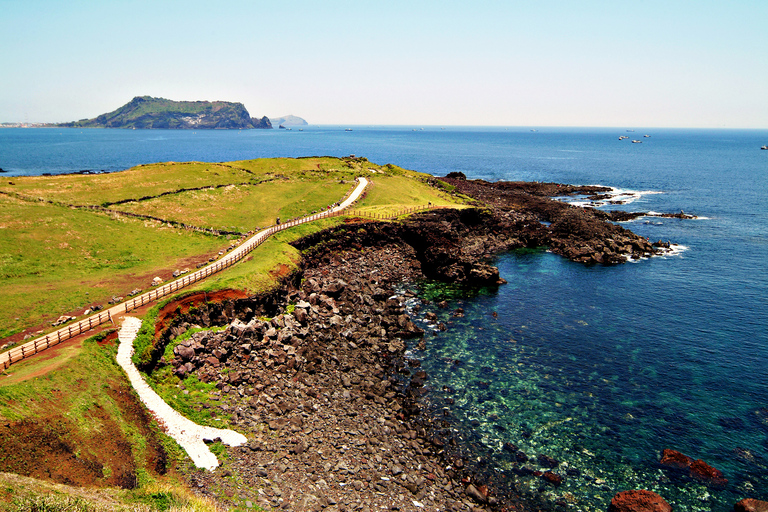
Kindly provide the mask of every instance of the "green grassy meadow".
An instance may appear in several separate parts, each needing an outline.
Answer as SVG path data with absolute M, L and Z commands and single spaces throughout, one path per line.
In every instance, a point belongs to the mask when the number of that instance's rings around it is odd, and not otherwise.
M 122 172 L 106 174 L 22 177 L 0 184 L 0 341 L 20 331 L 28 334 L 66 314 L 78 313 L 93 304 L 103 304 L 113 296 L 124 296 L 133 289 L 146 289 L 155 274 L 167 279 L 175 269 L 189 268 L 192 262 L 204 260 L 229 246 L 233 239 L 176 227 L 168 222 L 125 216 L 118 212 L 150 216 L 197 227 L 244 233 L 271 225 L 279 216 L 283 221 L 319 211 L 337 201 L 353 188 L 355 176 L 365 176 L 372 182 L 367 193 L 355 209 L 389 215 L 410 206 L 455 204 L 457 199 L 427 184 L 425 175 L 390 165 L 380 166 L 362 159 L 311 158 L 291 159 L 264 159 L 224 163 L 172 162 L 139 166 Z M 278 276 L 274 268 L 295 268 L 299 255 L 286 243 L 305 234 L 334 224 L 335 219 L 294 228 L 263 245 L 244 262 L 199 285 L 204 288 L 233 287 L 256 293 L 271 288 Z M 89 206 L 108 207 L 110 212 L 81 208 Z
M 155 220 L 127 216 L 122 213 L 150 216 L 191 226 L 246 233 L 273 224 L 278 216 L 282 221 L 316 212 L 339 200 L 354 187 L 354 177 L 363 176 L 371 181 L 365 196 L 354 206 L 354 211 L 388 215 L 427 204 L 462 207 L 462 200 L 428 184 L 429 176 L 390 165 L 379 166 L 364 159 L 311 158 L 267 159 L 224 163 L 172 162 L 144 165 L 112 174 L 21 177 L 0 183 L 0 342 L 17 333 L 32 333 L 64 314 L 78 314 L 91 304 L 104 304 L 112 295 L 125 296 L 132 288 L 148 289 L 155 274 L 167 279 L 174 269 L 192 268 L 235 243 L 237 236 L 218 236 Z M 159 475 L 150 462 L 160 442 L 173 464 L 191 464 L 175 443 L 162 435 L 127 395 L 133 393 L 114 359 L 116 343 L 101 336 L 78 343 L 65 343 L 18 363 L 0 375 L 0 424 L 5 446 L 14 448 L 0 456 L 0 510 L 155 510 L 160 509 L 214 511 L 215 503 L 195 498 L 172 474 Z M 181 292 L 233 288 L 254 294 L 270 290 L 284 276 L 296 269 L 302 256 L 289 242 L 345 221 L 341 216 L 292 227 L 271 237 L 239 263 Z M 153 385 L 169 403 L 201 423 L 220 426 L 227 417 L 212 417 L 203 406 L 214 386 L 189 379 L 184 383 L 189 393 L 183 394 L 166 372 L 153 375 Z M 32 448 L 40 445 L 70 448 L 83 461 L 99 461 L 103 466 L 95 481 L 108 487 L 100 491 L 56 485 L 56 458 Z M 125 460 L 135 466 L 138 488 L 122 491 L 112 486 Z M 107 454 L 127 447 L 132 457 L 111 458 Z M 109 442 L 116 437 L 123 443 L 115 448 Z

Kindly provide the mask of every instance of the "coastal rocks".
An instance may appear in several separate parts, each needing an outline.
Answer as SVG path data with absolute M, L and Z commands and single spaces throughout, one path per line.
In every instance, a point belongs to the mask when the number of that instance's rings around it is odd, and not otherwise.
M 54 322 L 51 325 L 55 327 L 62 325 L 72 320 L 76 320 L 76 317 L 72 316 L 65 315 L 61 316 Z
M 550 198 L 571 194 L 607 191 L 606 187 L 595 187 L 594 191 L 587 187 L 577 187 L 548 183 L 497 182 L 491 183 L 480 180 L 459 179 L 448 176 L 440 179 L 455 187 L 457 191 L 482 201 L 492 207 L 492 215 L 496 220 L 496 228 L 508 236 L 506 242 L 511 245 L 507 248 L 547 246 L 553 252 L 575 261 L 588 264 L 615 264 L 656 254 L 660 251 L 643 238 L 608 221 L 616 220 L 610 214 L 591 208 L 575 207 Z
M 738 502 L 734 505 L 734 512 L 768 512 L 768 502 L 750 498 L 746 498 Z
M 660 465 L 680 473 L 686 474 L 691 478 L 714 488 L 722 488 L 727 486 L 728 480 L 724 477 L 723 473 L 700 459 L 696 460 L 675 450 L 665 449 L 662 454 Z
M 657 494 L 653 492 L 645 490 L 630 490 L 616 494 L 611 501 L 608 512 L 672 512 L 672 506 Z
M 207 409 L 212 417 L 227 416 L 233 427 L 249 436 L 249 446 L 231 450 L 222 470 L 236 476 L 229 479 L 219 474 L 189 476 L 190 484 L 234 503 L 249 500 L 261 508 L 353 510 L 366 509 L 415 510 L 415 501 L 428 510 L 514 509 L 530 510 L 515 493 L 520 491 L 495 481 L 487 457 L 476 457 L 449 427 L 451 411 L 447 406 L 434 419 L 422 397 L 436 384 L 416 361 L 428 340 L 409 342 L 408 338 L 422 334 L 410 317 L 413 295 L 405 290 L 409 281 L 427 276 L 460 284 L 499 284 L 498 272 L 487 259 L 502 250 L 547 245 L 562 253 L 587 247 L 581 256 L 608 263 L 649 249 L 648 241 L 580 215 L 559 224 L 582 226 L 580 238 L 541 223 L 544 218 L 558 220 L 563 205 L 529 193 L 527 199 L 537 210 L 510 208 L 440 210 L 412 216 L 402 223 L 350 222 L 294 243 L 303 256 L 301 273 L 287 277 L 282 287 L 268 298 L 248 297 L 216 305 L 210 300 L 186 307 L 159 337 L 175 344 L 170 360 L 161 359 L 165 346 L 160 342 L 148 370 L 169 365 L 182 392 L 202 393 L 182 388 L 188 375 L 215 385 L 198 407 Z M 504 447 L 514 472 L 535 478 L 541 496 L 562 493 L 579 478 L 566 464 L 529 450 L 530 457 L 512 444 Z M 197 332 L 178 344 L 175 338 L 194 326 L 224 326 L 224 330 Z M 478 380 L 471 392 L 490 394 L 487 383 Z M 431 323 L 438 315 L 424 315 Z M 453 398 L 439 405 L 454 405 Z
M 693 459 L 675 450 L 669 449 L 664 449 L 659 463 L 663 466 L 668 468 L 680 470 L 688 470 L 695 459 Z
M 485 494 L 483 493 L 477 488 L 473 484 L 469 484 L 465 490 L 466 495 L 478 503 L 485 503 L 488 501 L 487 496 L 487 488 Z
M 158 360 L 157 366 L 170 365 L 183 393 L 187 375 L 215 385 L 206 402 L 197 402 L 214 416 L 228 415 L 234 428 L 249 437 L 249 445 L 229 450 L 220 472 L 188 474 L 191 486 L 204 494 L 213 493 L 229 507 L 248 501 L 265 509 L 306 510 L 500 510 L 506 499 L 522 512 L 533 510 L 512 493 L 495 497 L 488 481 L 469 470 L 470 461 L 455 453 L 455 439 L 421 414 L 420 393 L 430 385 L 430 377 L 406 351 L 419 344 L 403 337 L 413 323 L 404 307 L 414 294 L 402 290 L 403 284 L 423 275 L 411 262 L 415 256 L 410 245 L 379 247 L 347 252 L 306 252 L 319 263 L 305 268 L 263 305 L 251 298 L 234 301 L 229 307 L 206 302 L 173 320 L 160 337 L 170 341 L 207 317 L 221 318 L 219 311 L 230 311 L 228 323 L 219 331 L 199 331 L 175 345 L 168 361 Z
M 727 486 L 728 482 L 721 471 L 709 465 L 701 459 L 698 459 L 693 462 L 690 467 L 690 476 L 694 479 L 699 481 L 709 486 L 717 488 L 723 488 Z

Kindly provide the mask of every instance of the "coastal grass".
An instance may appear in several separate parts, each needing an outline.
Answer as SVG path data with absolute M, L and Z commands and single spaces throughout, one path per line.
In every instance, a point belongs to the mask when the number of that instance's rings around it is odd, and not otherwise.
M 233 289 L 242 290 L 252 295 L 266 292 L 274 288 L 280 281 L 284 277 L 297 269 L 301 259 L 301 253 L 289 243 L 311 234 L 335 226 L 343 222 L 342 218 L 323 219 L 310 223 L 299 225 L 277 233 L 269 238 L 239 263 L 220 272 L 194 285 L 191 290 L 212 291 L 223 289 Z
M 192 225 L 229 231 L 246 232 L 274 224 L 279 217 L 282 221 L 307 215 L 319 211 L 336 202 L 352 187 L 352 183 L 335 180 L 316 180 L 312 181 L 286 180 L 277 180 L 254 185 L 232 185 L 218 188 L 189 191 L 120 205 L 119 210 L 147 215 Z
M 5 512 L 152 512 L 163 511 L 186 512 L 224 512 L 211 498 L 197 496 L 184 487 L 167 480 L 150 483 L 137 489 L 129 490 L 114 488 L 100 488 L 78 487 L 53 483 L 38 479 L 0 472 L 0 511 Z
M 141 165 L 121 172 L 90 175 L 74 174 L 47 176 L 18 177 L 9 182 L 0 182 L 0 192 L 11 193 L 39 201 L 50 201 L 67 205 L 102 205 L 107 206 L 126 201 L 134 201 L 187 190 L 243 184 L 257 184 L 274 180 L 316 180 L 321 179 L 352 180 L 361 173 L 359 164 L 329 157 L 290 159 L 286 158 L 250 160 L 222 163 L 188 162 L 170 162 Z
M 136 457 L 137 467 L 144 467 L 144 457 L 147 445 L 140 428 L 134 424 L 123 403 L 114 398 L 131 389 L 124 375 L 115 361 L 116 347 L 114 343 L 101 343 L 110 332 L 103 332 L 84 341 L 75 355 L 62 363 L 53 371 L 40 371 L 41 360 L 35 358 L 15 364 L 12 371 L 0 375 L 0 420 L 9 428 L 19 429 L 24 427 L 8 427 L 13 423 L 36 424 L 39 431 L 47 435 L 49 426 L 60 425 L 65 433 L 67 443 L 78 451 L 80 459 L 104 460 L 105 464 L 105 475 L 109 473 L 108 462 L 95 439 L 102 435 L 117 434 L 127 441 Z M 10 439 L 18 432 L 5 432 L 4 450 L 0 452 L 0 470 L 7 471 L 17 465 L 17 458 L 34 472 L 36 468 L 26 458 L 28 454 L 12 450 Z M 23 433 L 25 443 L 34 434 L 30 431 Z M 17 372 L 24 377 L 19 379 Z
M 154 273 L 184 265 L 186 260 L 202 254 L 212 253 L 229 245 L 225 238 L 172 228 L 158 222 L 114 216 L 98 212 L 73 209 L 49 204 L 23 201 L 0 194 L 0 339 L 95 303 L 102 303 L 113 295 L 124 295 L 137 285 L 136 278 L 140 278 L 140 288 L 148 287 Z
M 95 206 L 106 205 L 111 209 L 204 227 L 243 233 L 273 224 L 278 217 L 284 221 L 319 211 L 336 202 L 352 189 L 355 176 L 367 176 L 372 184 L 355 209 L 389 217 L 407 208 L 430 204 L 460 206 L 462 201 L 445 190 L 428 184 L 429 176 L 389 164 L 378 165 L 361 158 L 310 157 L 249 160 L 225 163 L 175 162 L 144 165 L 112 174 L 21 177 L 0 186 L 0 340 L 19 332 L 29 334 L 65 314 L 78 314 L 94 303 L 102 305 L 113 296 L 125 296 L 133 289 L 146 289 L 155 274 L 167 279 L 173 270 L 186 268 L 228 247 L 230 239 L 179 228 L 164 222 L 89 209 L 72 208 L 65 205 Z M 197 286 L 210 290 L 229 287 L 256 293 L 267 290 L 299 261 L 297 252 L 288 245 L 289 236 L 298 237 L 332 225 L 339 220 L 317 222 L 283 232 L 239 264 Z
M 385 215 L 393 215 L 407 208 L 431 205 L 436 206 L 448 206 L 458 208 L 464 207 L 465 203 L 461 197 L 457 197 L 442 189 L 434 187 L 427 183 L 423 174 L 399 169 L 397 173 L 370 176 L 371 184 L 365 198 L 354 209 Z
M 109 330 L 84 341 L 75 353 L 44 371 L 40 371 L 47 361 L 41 358 L 32 358 L 15 364 L 10 371 L 0 375 L 0 421 L 4 442 L 0 457 L 0 510 L 125 511 L 132 510 L 169 510 L 211 512 L 219 510 L 213 501 L 195 497 L 184 485 L 174 468 L 176 464 L 191 465 L 181 448 L 170 438 L 164 435 L 153 421 L 148 423 L 150 416 L 137 414 L 136 409 L 142 409 L 122 370 L 115 361 L 117 342 L 109 339 Z M 68 455 L 82 461 L 96 460 L 103 464 L 102 473 L 106 479 L 118 469 L 110 465 L 117 462 L 113 446 L 108 445 L 116 439 L 118 443 L 128 443 L 139 486 L 131 490 L 106 487 L 94 481 L 95 487 L 73 487 L 38 479 L 46 475 L 46 460 L 37 460 L 30 449 L 17 449 L 27 443 L 40 445 L 63 446 Z M 149 446 L 163 446 L 171 466 L 165 474 L 156 473 Z M 53 474 L 66 469 L 50 467 Z M 7 471 L 17 471 L 28 476 L 13 475 Z M 60 440 L 51 444 L 52 436 Z

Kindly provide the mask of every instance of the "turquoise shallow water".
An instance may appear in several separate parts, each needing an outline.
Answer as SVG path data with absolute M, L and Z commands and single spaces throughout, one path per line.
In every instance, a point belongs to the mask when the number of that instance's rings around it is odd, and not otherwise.
M 768 444 L 768 428 L 754 412 L 766 403 L 762 361 L 739 361 L 733 349 L 722 345 L 741 334 L 738 324 L 705 327 L 694 317 L 680 320 L 680 314 L 694 304 L 663 276 L 686 262 L 684 256 L 613 267 L 582 267 L 545 252 L 503 255 L 496 261 L 508 284 L 470 299 L 453 299 L 443 311 L 430 304 L 421 309 L 436 311 L 449 330 L 429 337 L 425 351 L 412 351 L 429 375 L 433 406 L 439 411 L 446 406 L 459 426 L 477 433 L 492 454 L 496 468 L 511 472 L 513 458 L 501 448 L 505 442 L 514 443 L 533 460 L 527 466 L 544 470 L 534 459 L 541 453 L 564 463 L 557 470 L 567 478 L 557 490 L 535 477 L 522 478 L 530 489 L 542 488 L 555 501 L 569 495 L 580 510 L 604 510 L 615 492 L 635 488 L 653 489 L 682 510 L 729 510 L 741 496 L 766 497 L 768 478 L 764 461 Z M 733 485 L 724 490 L 714 490 L 689 481 L 676 481 L 656 465 L 662 449 L 669 447 L 703 460 L 722 470 Z M 746 448 L 759 460 L 751 462 L 737 456 L 737 448 Z M 651 275 L 647 269 L 652 266 L 674 267 Z M 454 318 L 453 309 L 464 308 L 464 317 Z
M 469 128 L 355 127 L 352 133 L 340 127 L 311 127 L 302 131 L 201 132 L 96 130 L 0 129 L 0 167 L 9 172 L 1 176 L 95 170 L 120 170 L 143 162 L 196 160 L 221 161 L 269 156 L 360 155 L 380 164 L 389 162 L 437 175 L 460 170 L 470 178 L 553 181 L 578 184 L 603 184 L 633 193 L 633 203 L 610 208 L 698 214 L 699 220 L 642 218 L 624 225 L 644 237 L 675 241 L 683 249 L 676 255 L 610 267 L 576 265 L 544 251 L 499 255 L 495 263 L 508 283 L 497 290 L 453 298 L 445 310 L 426 303 L 420 311 L 434 310 L 450 329 L 428 339 L 425 351 L 413 350 L 430 376 L 428 400 L 440 414 L 448 406 L 450 423 L 478 453 L 484 452 L 495 475 L 510 475 L 515 466 L 501 443 L 512 442 L 533 459 L 526 464 L 537 469 L 536 454 L 551 456 L 562 463 L 556 470 L 566 477 L 558 489 L 533 476 L 515 476 L 522 486 L 577 510 L 605 510 L 614 492 L 641 487 L 657 491 L 680 510 L 728 511 L 742 497 L 768 498 L 768 423 L 768 366 L 768 152 L 758 149 L 768 142 L 768 131 L 686 130 L 637 129 L 631 136 L 652 135 L 640 145 L 618 140 L 625 130 L 540 128 L 536 133 L 524 128 Z M 725 489 L 714 489 L 673 476 L 657 465 L 660 451 L 671 447 L 722 470 L 730 482 Z M 450 315 L 459 306 L 466 311 L 461 319 Z M 424 297 L 433 295 L 434 287 L 425 287 Z

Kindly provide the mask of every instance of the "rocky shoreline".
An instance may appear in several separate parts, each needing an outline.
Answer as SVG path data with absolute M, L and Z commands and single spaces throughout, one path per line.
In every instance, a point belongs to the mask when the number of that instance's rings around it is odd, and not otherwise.
M 229 415 L 233 428 L 249 437 L 247 446 L 228 448 L 221 468 L 213 472 L 189 470 L 187 477 L 193 489 L 231 506 L 292 510 L 557 510 L 567 506 L 517 489 L 513 479 L 495 475 L 478 454 L 466 452 L 459 433 L 445 427 L 433 411 L 424 410 L 420 398 L 429 388 L 429 377 L 416 359 L 405 354 L 430 342 L 406 313 L 403 302 L 413 294 L 408 285 L 424 277 L 473 286 L 496 286 L 504 282 L 487 258 L 513 248 L 547 246 L 554 252 L 583 263 L 616 263 L 660 252 L 650 242 L 581 208 L 574 208 L 547 197 L 542 188 L 480 183 L 457 177 L 444 179 L 459 193 L 470 195 L 492 207 L 427 212 L 398 223 L 379 223 L 352 219 L 345 225 L 302 239 L 294 245 L 303 251 L 302 268 L 270 295 L 210 302 L 204 296 L 184 298 L 184 307 L 166 306 L 173 311 L 157 330 L 155 357 L 143 370 L 150 372 L 168 365 L 185 393 L 183 379 L 190 375 L 217 385 L 208 407 L 213 415 Z M 557 487 L 567 475 L 556 460 L 504 446 L 547 486 Z M 223 331 L 199 331 L 175 347 L 170 361 L 160 357 L 163 348 L 192 327 L 226 326 Z M 437 305 L 425 304 L 418 314 L 429 320 Z
M 246 298 L 215 304 L 200 304 L 196 311 L 178 316 L 169 327 L 167 337 L 176 337 L 198 321 L 200 326 L 230 319 L 225 330 L 217 332 L 201 331 L 175 347 L 173 361 L 158 360 L 158 365 L 171 364 L 175 375 L 183 377 L 191 373 L 206 382 L 216 382 L 219 393 L 213 397 L 217 414 L 231 415 L 233 428 L 249 437 L 248 445 L 229 449 L 221 468 L 214 472 L 190 471 L 188 478 L 193 489 L 231 505 L 298 510 L 504 510 L 511 505 L 516 510 L 534 510 L 522 496 L 495 496 L 489 482 L 478 478 L 469 465 L 470 454 L 460 455 L 444 446 L 452 441 L 440 435 L 428 417 L 421 414 L 418 398 L 427 375 L 418 369 L 418 361 L 405 359 L 406 347 L 420 343 L 422 333 L 405 314 L 402 295 L 396 295 L 393 286 L 422 276 L 414 252 L 403 245 L 342 252 L 319 251 L 310 256 L 299 281 L 289 281 L 277 303 L 255 304 Z M 273 305 L 281 312 L 266 320 Z

